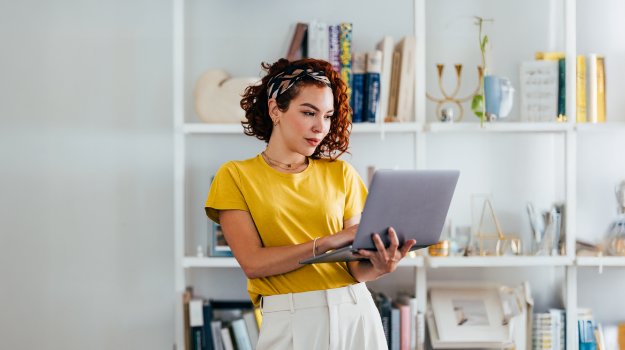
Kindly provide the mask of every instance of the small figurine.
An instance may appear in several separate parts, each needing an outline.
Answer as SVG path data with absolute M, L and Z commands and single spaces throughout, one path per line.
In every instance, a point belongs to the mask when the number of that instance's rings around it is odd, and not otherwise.
M 197 257 L 204 257 L 204 254 L 203 249 L 201 245 L 198 245 L 197 247 L 197 251 L 196 253 Z

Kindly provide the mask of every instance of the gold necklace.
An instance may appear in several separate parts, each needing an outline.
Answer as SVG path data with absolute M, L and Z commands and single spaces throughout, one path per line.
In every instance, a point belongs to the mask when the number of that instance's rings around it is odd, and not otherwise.
M 277 163 L 282 164 L 287 166 L 287 168 L 282 167 L 277 164 L 273 164 L 283 169 L 288 170 L 292 170 L 299 169 L 302 165 L 307 164 L 308 164 L 308 157 L 305 158 L 304 162 L 300 163 L 290 163 L 292 164 L 283 163 L 273 159 L 266 155 L 267 154 L 263 151 L 261 154 L 269 160 L 275 163 Z

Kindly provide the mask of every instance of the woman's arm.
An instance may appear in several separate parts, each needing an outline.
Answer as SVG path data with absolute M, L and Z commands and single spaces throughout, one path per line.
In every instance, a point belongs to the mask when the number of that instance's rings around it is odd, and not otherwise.
M 313 241 L 295 245 L 275 247 L 263 247 L 255 225 L 249 212 L 241 210 L 219 210 L 219 219 L 225 237 L 234 255 L 247 277 L 252 279 L 282 274 L 298 269 L 302 266 L 299 261 L 313 257 Z M 316 255 L 322 254 L 331 249 L 337 249 L 345 246 L 353 242 L 358 225 L 356 224 L 334 234 L 318 239 L 316 244 L 317 250 Z

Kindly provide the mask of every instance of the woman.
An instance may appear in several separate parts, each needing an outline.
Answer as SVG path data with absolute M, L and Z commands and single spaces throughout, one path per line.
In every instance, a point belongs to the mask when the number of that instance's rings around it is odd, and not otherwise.
M 220 225 L 234 255 L 248 278 L 248 291 L 254 304 L 262 307 L 263 319 L 257 349 L 387 349 L 379 315 L 364 282 L 374 280 L 392 271 L 416 241 L 410 239 L 400 249 L 395 231 L 389 228 L 391 244 L 386 250 L 378 234 L 372 235 L 378 251 L 359 250 L 354 256 L 369 259 L 362 261 L 300 265 L 299 261 L 348 245 L 354 240 L 368 190 L 351 165 L 336 158 L 347 151 L 351 125 L 345 85 L 329 63 L 320 60 L 306 59 L 292 62 L 282 59 L 272 65 L 262 63 L 267 73 L 260 84 L 246 88 L 241 104 L 246 113 L 245 134 L 267 142 L 267 149 L 256 157 L 243 161 L 232 161 L 223 165 L 214 178 L 206 204 L 206 214 Z

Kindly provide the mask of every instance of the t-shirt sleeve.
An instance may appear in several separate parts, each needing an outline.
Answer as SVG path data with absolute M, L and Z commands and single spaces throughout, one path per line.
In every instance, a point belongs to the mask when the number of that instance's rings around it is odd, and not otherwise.
M 349 163 L 345 162 L 344 170 L 345 182 L 346 186 L 345 193 L 345 206 L 343 219 L 344 221 L 353 217 L 359 214 L 363 211 L 368 191 L 361 178 L 355 170 Z
M 242 210 L 250 212 L 241 190 L 241 182 L 238 169 L 234 163 L 228 162 L 219 169 L 212 182 L 205 207 L 206 214 L 211 220 L 219 224 L 219 210 Z

